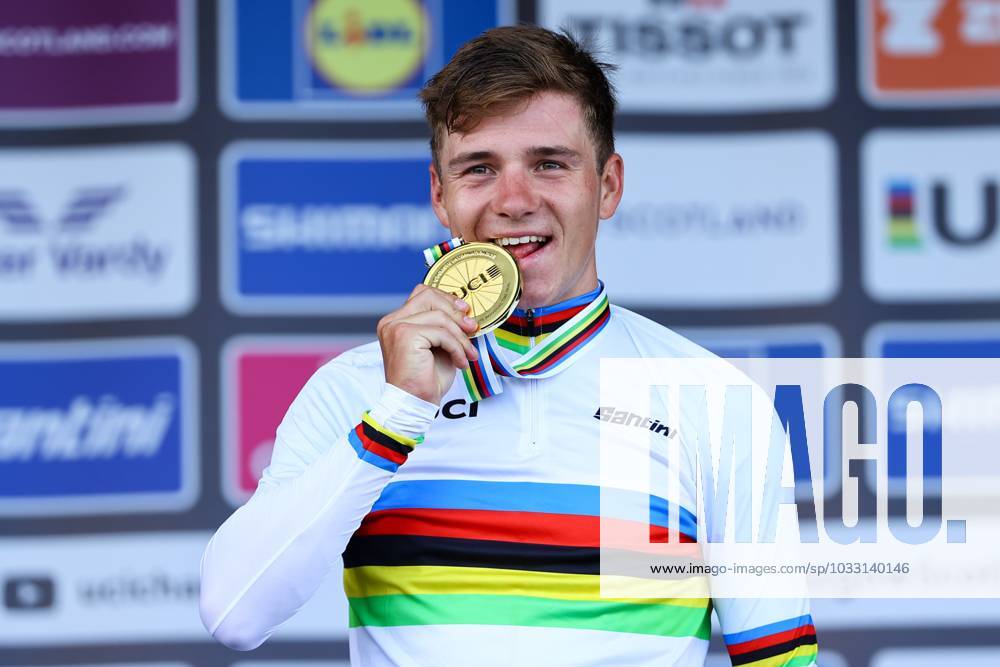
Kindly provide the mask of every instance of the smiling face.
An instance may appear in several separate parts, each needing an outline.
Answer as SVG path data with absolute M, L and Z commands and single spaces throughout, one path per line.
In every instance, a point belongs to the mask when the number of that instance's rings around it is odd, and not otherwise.
M 431 203 L 441 223 L 467 242 L 480 241 L 503 244 L 516 258 L 524 280 L 520 309 L 535 308 L 560 302 L 597 288 L 595 245 L 598 221 L 612 216 L 622 195 L 623 165 L 619 155 L 612 155 L 599 173 L 597 169 L 595 147 L 577 100 L 565 93 L 541 92 L 503 114 L 488 116 L 468 132 L 444 134 L 439 145 L 440 174 L 431 166 Z

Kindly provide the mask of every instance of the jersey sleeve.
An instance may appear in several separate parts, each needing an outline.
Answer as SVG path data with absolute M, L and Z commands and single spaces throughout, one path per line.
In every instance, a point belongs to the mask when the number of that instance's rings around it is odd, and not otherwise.
M 768 597 L 764 598 L 713 598 L 713 603 L 723 634 L 723 639 L 733 665 L 753 667 L 797 667 L 816 664 L 818 646 L 808 598 Z M 798 521 L 787 505 L 782 514 L 772 510 L 780 507 L 779 498 L 763 496 L 783 493 L 779 484 L 765 484 L 766 475 L 782 468 L 786 479 L 790 472 L 790 459 L 786 458 L 778 468 L 769 467 L 767 458 L 768 448 L 759 449 L 755 444 L 754 451 L 737 452 L 737 467 L 745 466 L 752 470 L 754 497 L 750 503 L 735 503 L 735 523 L 749 522 L 759 528 L 770 524 L 774 532 L 780 535 L 784 545 L 798 540 Z M 778 424 L 771 399 L 760 387 L 753 385 L 751 399 L 755 440 L 766 443 L 772 429 Z M 794 500 L 786 497 L 785 502 Z
M 385 487 L 430 426 L 438 407 L 385 383 L 365 382 L 357 369 L 336 360 L 318 370 L 295 399 L 277 431 L 272 459 L 251 499 L 228 518 L 208 543 L 201 562 L 200 614 L 206 629 L 220 642 L 239 651 L 256 648 L 310 599 L 342 554 L 350 538 Z

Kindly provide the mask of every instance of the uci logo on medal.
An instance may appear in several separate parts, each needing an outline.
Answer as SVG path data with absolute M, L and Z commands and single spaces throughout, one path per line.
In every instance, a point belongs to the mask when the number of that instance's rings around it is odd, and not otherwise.
M 428 20 L 423 7 L 415 0 L 382 0 L 376 3 L 369 0 L 315 0 L 306 18 L 305 27 L 305 44 L 309 59 L 317 75 L 345 92 L 361 95 L 377 95 L 389 92 L 405 84 L 418 74 L 425 58 L 429 41 Z

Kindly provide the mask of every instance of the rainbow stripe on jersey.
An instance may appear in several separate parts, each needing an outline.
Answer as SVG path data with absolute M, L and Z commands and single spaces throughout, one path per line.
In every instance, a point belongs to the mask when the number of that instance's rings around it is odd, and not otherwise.
M 708 598 L 609 598 L 600 596 L 600 487 L 574 484 L 433 479 L 389 483 L 344 550 L 344 583 L 349 603 L 351 627 L 474 624 L 588 629 L 676 637 L 709 638 L 711 609 Z M 679 532 L 679 541 L 695 546 L 696 519 L 685 507 L 678 508 L 679 527 L 668 526 L 668 501 L 658 497 L 648 500 L 648 516 L 623 517 L 621 521 L 648 523 L 665 540 L 671 531 Z M 679 580 L 677 585 L 686 589 L 701 582 Z

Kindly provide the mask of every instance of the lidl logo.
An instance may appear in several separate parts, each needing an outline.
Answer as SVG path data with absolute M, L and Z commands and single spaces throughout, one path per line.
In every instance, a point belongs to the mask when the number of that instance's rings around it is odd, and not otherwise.
M 868 91 L 877 102 L 892 98 L 944 103 L 966 101 L 974 97 L 994 99 L 1000 95 L 1000 0 L 865 0 L 863 19 L 868 28 L 865 40 Z
M 308 32 L 305 42 L 309 58 L 316 73 L 337 87 L 360 94 L 380 94 L 407 83 L 420 73 L 428 42 L 428 21 L 422 6 L 413 0 L 383 0 L 377 3 L 366 0 L 316 0 L 307 16 L 306 27 Z
M 426 81 L 445 65 L 459 46 L 490 28 L 514 22 L 516 0 L 300 0 L 281 2 L 266 0 L 219 0 L 220 80 L 220 104 L 229 115 L 240 119 L 291 118 L 417 119 L 423 116 L 417 95 Z

